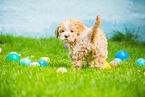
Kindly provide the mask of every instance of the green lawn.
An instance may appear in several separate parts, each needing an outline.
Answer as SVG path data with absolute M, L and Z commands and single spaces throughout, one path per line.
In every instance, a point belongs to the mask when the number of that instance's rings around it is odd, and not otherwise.
M 70 63 L 70 59 L 68 57 L 68 50 L 63 49 L 64 44 L 60 40 L 55 38 L 41 39 L 35 39 L 19 37 L 7 36 L 0 35 L 0 48 L 2 48 L 2 52 L 0 54 L 0 97 L 10 97 L 8 96 L 19 97 L 23 96 L 30 97 L 34 96 L 40 97 L 38 96 L 71 97 L 89 97 L 93 96 L 102 97 L 141 97 L 145 97 L 145 76 L 144 74 L 145 70 L 145 66 L 136 66 L 135 62 L 139 58 L 145 58 L 145 45 L 141 43 L 137 44 L 122 42 L 116 42 L 108 40 L 108 56 L 107 61 L 109 62 L 114 59 L 115 53 L 120 50 L 125 50 L 129 55 L 129 59 L 123 61 L 123 64 L 119 65 L 115 68 L 99 70 L 92 68 L 84 68 L 84 61 L 83 64 L 83 68 L 80 70 L 75 70 L 71 69 Z M 47 67 L 32 67 L 20 66 L 19 63 L 13 62 L 6 62 L 5 59 L 10 52 L 16 52 L 21 55 L 20 58 L 24 58 L 29 56 L 32 62 L 38 61 L 42 57 L 49 57 L 51 61 L 50 62 Z M 56 70 L 60 67 L 64 67 L 69 71 L 66 73 L 57 73 Z M 32 54 L 35 57 L 31 57 Z

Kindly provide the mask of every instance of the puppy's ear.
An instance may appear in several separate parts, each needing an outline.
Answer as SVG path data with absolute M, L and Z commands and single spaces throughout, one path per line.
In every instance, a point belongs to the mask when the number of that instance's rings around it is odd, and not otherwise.
M 76 34 L 80 35 L 81 33 L 81 31 L 82 33 L 85 28 L 84 25 L 79 22 L 77 24 L 78 33 Z
M 59 26 L 57 26 L 57 28 L 55 30 L 55 35 L 57 39 L 59 35 L 58 29 L 59 31 Z

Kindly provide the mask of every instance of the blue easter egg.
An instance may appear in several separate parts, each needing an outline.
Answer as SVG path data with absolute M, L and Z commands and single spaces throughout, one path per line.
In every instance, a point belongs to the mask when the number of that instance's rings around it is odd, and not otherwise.
M 115 54 L 115 58 L 118 58 L 122 60 L 127 59 L 129 58 L 128 53 L 122 50 L 119 51 Z
M 22 60 L 21 58 L 20 65 L 29 66 L 31 64 L 31 60 L 27 58 L 23 58 Z
M 40 64 L 40 67 L 44 66 L 45 68 L 47 65 L 47 64 L 45 60 L 38 60 L 40 61 L 36 61 Z
M 8 61 L 8 60 L 13 61 L 19 62 L 20 61 L 20 57 L 16 54 L 12 53 L 8 55 L 7 55 L 5 60 Z
M 141 58 L 140 58 L 136 61 L 136 65 L 139 65 L 137 66 L 142 65 L 144 66 L 145 64 L 145 59 Z
M 112 61 L 116 61 L 118 64 L 122 64 L 122 60 L 118 58 L 116 58 Z

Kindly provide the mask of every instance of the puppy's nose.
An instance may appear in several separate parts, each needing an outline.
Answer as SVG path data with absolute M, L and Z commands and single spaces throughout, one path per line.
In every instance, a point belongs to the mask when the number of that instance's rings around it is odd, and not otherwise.
M 69 35 L 65 35 L 65 38 L 68 38 Z

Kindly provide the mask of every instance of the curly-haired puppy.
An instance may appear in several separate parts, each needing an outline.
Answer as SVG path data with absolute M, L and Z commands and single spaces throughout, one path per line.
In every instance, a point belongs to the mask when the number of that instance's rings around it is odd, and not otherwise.
M 59 36 L 61 41 L 65 43 L 69 43 L 69 56 L 71 59 L 71 64 L 72 68 L 76 68 L 80 70 L 82 61 L 85 61 L 85 66 L 92 67 L 100 68 L 104 68 L 104 66 L 107 56 L 108 53 L 107 48 L 107 40 L 104 34 L 103 35 L 103 31 L 99 29 L 99 26 L 101 22 L 100 18 L 100 14 L 98 14 L 96 20 L 94 24 L 91 28 L 84 27 L 82 23 L 77 20 L 73 19 L 65 19 L 59 23 L 55 31 L 55 34 L 58 39 L 58 35 Z M 95 60 L 95 66 L 93 65 L 94 63 Z

